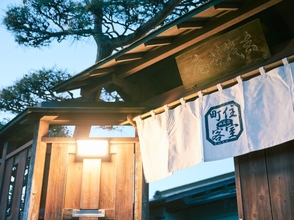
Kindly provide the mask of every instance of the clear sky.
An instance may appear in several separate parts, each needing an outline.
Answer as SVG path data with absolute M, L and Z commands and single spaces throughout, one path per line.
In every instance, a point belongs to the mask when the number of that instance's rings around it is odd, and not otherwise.
M 70 41 L 52 44 L 49 48 L 43 48 L 39 49 L 35 48 L 29 48 L 17 45 L 12 34 L 9 33 L 1 23 L 0 28 L 0 34 L 1 38 L 0 43 L 0 74 L 1 78 L 0 83 L 0 88 L 12 85 L 14 81 L 20 78 L 31 70 L 37 70 L 43 67 L 48 68 L 55 66 L 62 69 L 66 69 L 73 74 L 79 73 L 80 72 L 93 64 L 95 60 L 96 50 L 95 43 L 91 40 L 87 40 L 83 42 L 79 42 L 73 43 Z M 149 186 L 149 194 L 151 198 L 156 190 L 163 190 L 190 183 L 218 175 L 229 172 L 234 171 L 233 160 L 231 159 L 222 160 L 215 162 L 208 162 L 199 164 L 191 168 L 176 172 L 171 176 L 162 180 L 150 183 Z M 0 0 L 0 13 L 1 21 L 4 14 L 4 10 L 7 4 L 17 4 L 22 2 L 22 0 Z M 7 117 L 5 114 L 0 112 L 0 118 Z

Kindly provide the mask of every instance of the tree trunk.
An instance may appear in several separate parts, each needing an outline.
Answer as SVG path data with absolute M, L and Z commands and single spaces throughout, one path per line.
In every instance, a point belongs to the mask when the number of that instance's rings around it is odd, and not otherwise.
M 96 61 L 97 62 L 111 55 L 113 51 L 113 49 L 110 43 L 110 38 L 104 35 L 99 35 L 97 36 L 93 36 L 97 46 Z

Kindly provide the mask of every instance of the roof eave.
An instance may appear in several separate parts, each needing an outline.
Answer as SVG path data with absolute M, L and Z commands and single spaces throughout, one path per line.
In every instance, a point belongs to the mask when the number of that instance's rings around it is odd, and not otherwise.
M 77 89 L 78 88 L 68 88 L 69 84 L 76 81 L 87 74 L 101 66 L 117 58 L 131 50 L 148 41 L 152 39 L 170 28 L 177 25 L 203 11 L 210 7 L 211 7 L 223 1 L 224 0 L 211 0 L 200 6 L 192 10 L 186 14 L 163 26 L 157 29 L 156 29 L 149 34 L 139 39 L 127 47 L 108 57 L 104 58 L 104 59 L 97 62 L 91 66 L 74 76 L 63 82 L 58 84 L 52 88 L 52 90 L 58 92 L 62 92 L 70 90 Z

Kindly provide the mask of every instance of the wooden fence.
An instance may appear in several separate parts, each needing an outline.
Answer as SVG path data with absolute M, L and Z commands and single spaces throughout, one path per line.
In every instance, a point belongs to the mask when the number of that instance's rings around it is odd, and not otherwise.
M 1 194 L 0 203 L 0 213 L 1 219 L 17 219 L 21 218 L 24 210 L 25 198 L 25 192 L 27 187 L 27 183 L 29 166 L 31 151 L 32 141 L 29 142 L 10 152 L 9 151 L 14 148 L 12 143 L 6 142 L 3 148 L 0 170 L 0 196 Z

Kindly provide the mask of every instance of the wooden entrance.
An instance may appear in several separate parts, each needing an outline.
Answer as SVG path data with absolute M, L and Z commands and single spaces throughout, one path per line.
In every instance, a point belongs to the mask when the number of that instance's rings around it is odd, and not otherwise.
M 110 160 L 96 159 L 76 159 L 76 138 L 59 138 L 48 137 L 49 124 L 58 122 L 58 116 L 40 116 L 37 108 L 33 114 L 30 110 L 24 117 L 35 115 L 40 118 L 36 121 L 34 117 L 32 123 L 24 123 L 23 118 L 18 118 L 6 127 L 0 135 L 1 142 L 0 147 L 0 219 L 28 219 L 32 220 L 43 219 L 51 220 L 72 219 L 111 219 L 115 220 L 122 219 L 135 220 L 148 219 L 148 186 L 144 181 L 142 163 L 138 138 L 108 138 L 110 145 Z M 73 118 L 81 118 L 76 116 Z
M 43 138 L 47 145 L 47 152 L 45 162 L 45 169 L 43 186 L 40 207 L 41 212 L 44 212 L 44 219 L 72 219 L 73 214 L 73 210 L 105 210 L 105 219 L 133 219 L 133 207 L 135 187 L 134 179 L 136 172 L 136 167 L 140 166 L 140 162 L 134 153 L 138 151 L 138 143 L 137 139 L 112 139 L 110 145 L 111 161 L 102 163 L 101 159 L 85 159 L 79 162 L 75 160 L 75 155 L 76 145 L 74 140 L 59 138 L 55 139 L 49 138 Z M 80 217 L 80 219 L 89 219 Z M 99 218 L 90 218 L 94 220 Z

